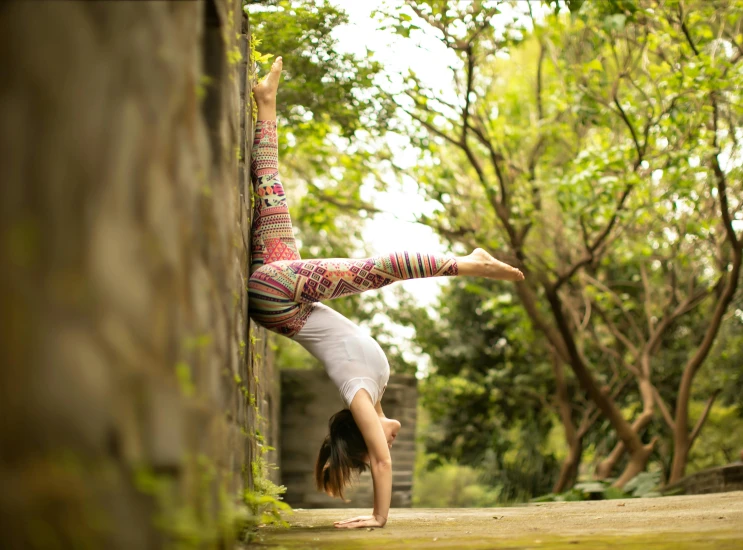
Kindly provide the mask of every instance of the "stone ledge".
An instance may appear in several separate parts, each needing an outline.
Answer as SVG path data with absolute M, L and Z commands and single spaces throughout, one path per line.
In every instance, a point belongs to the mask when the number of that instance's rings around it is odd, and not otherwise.
M 729 492 L 734 491 L 743 491 L 743 463 L 734 463 L 723 466 L 709 469 L 694 473 L 671 485 L 664 487 L 662 491 L 663 494 L 685 494 L 690 495 Z

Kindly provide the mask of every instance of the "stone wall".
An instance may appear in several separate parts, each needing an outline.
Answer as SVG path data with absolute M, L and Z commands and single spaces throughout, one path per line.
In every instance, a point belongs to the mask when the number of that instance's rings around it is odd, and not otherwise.
M 226 531 L 222 512 L 230 509 L 249 480 L 250 464 L 256 458 L 255 429 L 276 446 L 278 395 L 265 334 L 248 321 L 246 289 L 250 216 L 250 185 L 246 166 L 252 130 L 247 69 L 249 30 L 239 0 L 198 0 L 177 2 L 9 2 L 0 7 L 0 392 L 0 548 L 65 548 L 150 549 L 188 538 L 194 546 L 213 547 Z
M 313 474 L 315 462 L 320 445 L 328 430 L 328 418 L 344 406 L 338 391 L 325 372 L 317 370 L 290 370 L 281 372 L 281 416 L 280 449 L 281 482 L 288 488 L 284 499 L 295 508 L 345 508 L 372 507 L 373 503 L 372 482 L 370 473 L 366 472 L 346 495 L 347 503 L 334 499 L 315 489 Z M 392 449 L 393 474 L 392 507 L 411 507 L 415 447 L 417 380 L 413 377 L 392 374 L 382 401 L 382 405 L 386 416 L 401 421 L 402 428 Z
M 743 462 L 739 462 L 697 472 L 686 477 L 678 482 L 664 488 L 663 492 L 669 494 L 686 494 L 690 495 L 727 492 L 736 491 L 743 491 Z

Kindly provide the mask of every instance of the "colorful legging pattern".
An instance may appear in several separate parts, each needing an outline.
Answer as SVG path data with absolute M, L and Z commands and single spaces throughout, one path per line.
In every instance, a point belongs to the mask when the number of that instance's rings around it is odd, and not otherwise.
M 449 256 L 409 252 L 402 252 L 364 259 L 301 259 L 294 239 L 288 205 L 278 171 L 277 129 L 275 121 L 257 121 L 252 158 L 252 176 L 256 196 L 252 232 L 252 259 L 249 286 L 250 314 L 255 321 L 270 330 L 291 337 L 300 330 L 311 313 L 313 303 L 380 288 L 394 282 L 409 279 L 457 275 L 457 264 L 455 259 Z

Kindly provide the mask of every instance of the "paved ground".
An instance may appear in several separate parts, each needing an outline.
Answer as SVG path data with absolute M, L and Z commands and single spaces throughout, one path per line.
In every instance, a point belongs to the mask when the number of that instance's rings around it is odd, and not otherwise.
M 261 540 L 255 548 L 290 549 L 409 549 L 426 548 L 439 549 L 567 550 L 642 549 L 743 550 L 743 491 L 708 495 L 566 503 L 548 503 L 517 507 L 480 509 L 394 509 L 386 528 L 371 530 L 337 530 L 332 527 L 333 521 L 362 514 L 369 514 L 369 510 L 298 510 L 288 518 L 293 527 L 288 529 L 266 528 L 261 531 Z

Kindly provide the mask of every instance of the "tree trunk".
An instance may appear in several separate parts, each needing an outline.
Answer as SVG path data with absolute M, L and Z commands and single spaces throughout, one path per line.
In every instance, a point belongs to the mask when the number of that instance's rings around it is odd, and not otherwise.
M 733 299 L 739 283 L 743 258 L 743 243 L 734 228 L 727 192 L 727 175 L 721 167 L 718 156 L 722 150 L 718 140 L 719 124 L 720 117 L 717 92 L 711 92 L 709 97 L 712 108 L 712 118 L 707 125 L 711 133 L 714 150 L 709 159 L 709 166 L 714 173 L 722 223 L 726 236 L 726 241 L 731 248 L 732 256 L 729 275 L 715 306 L 708 328 L 698 349 L 685 365 L 678 392 L 674 429 L 674 455 L 669 483 L 674 483 L 684 476 L 689 451 L 705 420 L 707 411 L 703 414 L 691 435 L 688 426 L 689 401 L 694 377 L 709 354 L 720 327 L 724 315 Z M 687 40 L 695 55 L 700 56 L 687 32 Z
M 727 281 L 715 307 L 709 326 L 702 342 L 696 352 L 685 365 L 678 393 L 674 429 L 674 454 L 669 483 L 673 483 L 684 477 L 689 452 L 706 418 L 707 410 L 700 418 L 692 434 L 689 433 L 689 402 L 691 395 L 693 379 L 710 351 L 720 327 L 724 315 L 735 294 L 741 274 L 741 265 L 743 261 L 743 253 L 737 240 L 732 239 L 733 257 L 732 268 Z
M 674 453 L 669 480 L 668 481 L 669 484 L 675 483 L 684 477 L 686 465 L 688 460 L 689 446 L 688 441 L 688 437 L 677 433 L 674 436 Z
M 645 470 L 649 458 L 653 451 L 657 438 L 654 438 L 649 444 L 645 445 L 637 452 L 631 454 L 629 462 L 622 473 L 612 485 L 613 487 L 622 488 L 626 483 Z
M 582 455 L 582 437 L 586 430 L 579 434 L 576 429 L 572 417 L 572 409 L 568 393 L 567 384 L 565 380 L 562 362 L 557 351 L 553 349 L 553 370 L 556 382 L 556 395 L 558 406 L 558 411 L 564 428 L 566 441 L 569 447 L 568 454 L 563 462 L 558 480 L 554 486 L 552 492 L 559 493 L 572 485 L 576 479 Z
M 717 388 L 710 396 L 703 411 L 697 421 L 696 424 L 690 435 L 686 430 L 677 432 L 674 426 L 674 447 L 675 445 L 674 459 L 669 478 L 669 482 L 674 482 L 679 480 L 685 474 L 685 466 L 688 459 L 688 455 L 705 422 L 717 396 L 718 396 L 721 390 Z
M 561 300 L 554 288 L 545 284 L 545 294 L 550 304 L 552 313 L 563 342 L 563 347 L 568 355 L 569 363 L 581 385 L 602 413 L 609 421 L 630 454 L 630 463 L 637 465 L 641 464 L 645 465 L 650 452 L 646 450 L 638 435 L 624 417 L 611 396 L 602 391 L 582 359 L 576 345 L 568 322 L 564 315 Z M 621 488 L 630 479 L 623 476 L 613 485 Z
M 655 405 L 652 385 L 648 379 L 643 377 L 639 380 L 638 384 L 643 403 L 643 411 L 632 424 L 632 430 L 639 436 L 645 428 L 649 425 L 653 418 Z M 618 441 L 611 453 L 600 463 L 596 469 L 596 475 L 597 479 L 605 479 L 611 476 L 614 469 L 625 453 L 626 447 L 623 441 Z M 639 454 L 636 458 L 638 464 L 642 457 Z
M 578 477 L 578 473 L 582 457 L 582 438 L 577 438 L 569 448 L 568 454 L 562 464 L 559 477 L 552 490 L 553 493 L 560 493 L 573 486 Z

